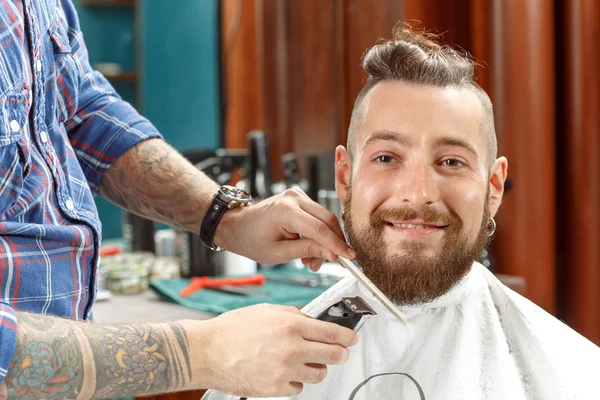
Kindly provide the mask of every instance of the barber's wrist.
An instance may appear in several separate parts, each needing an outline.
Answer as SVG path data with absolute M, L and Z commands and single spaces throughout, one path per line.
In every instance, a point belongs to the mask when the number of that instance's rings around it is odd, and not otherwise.
M 229 251 L 233 251 L 233 246 L 235 246 L 235 227 L 239 226 L 237 222 L 239 216 L 244 210 L 244 208 L 235 208 L 227 211 L 223 216 L 217 226 L 213 240 L 213 244 Z
M 215 348 L 215 339 L 218 334 L 215 324 L 210 320 L 185 320 L 186 334 L 189 341 L 190 368 L 192 373 L 192 381 L 190 386 L 183 390 L 208 389 L 213 389 L 218 387 L 219 382 L 222 378 L 220 375 L 220 365 L 223 362 L 219 356 L 223 349 Z

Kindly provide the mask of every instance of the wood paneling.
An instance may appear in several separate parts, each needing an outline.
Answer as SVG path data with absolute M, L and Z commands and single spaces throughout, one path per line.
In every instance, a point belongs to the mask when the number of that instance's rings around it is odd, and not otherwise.
M 366 75 L 362 67 L 362 59 L 367 50 L 382 39 L 390 39 L 394 25 L 403 19 L 403 9 L 401 1 L 362 0 L 338 0 L 339 25 L 338 46 L 341 50 L 340 76 L 338 92 L 341 99 L 339 143 L 346 143 L 351 114 L 356 97 L 366 82 Z
M 288 54 L 289 60 L 288 81 L 290 85 L 290 107 L 289 120 L 294 151 L 301 156 L 308 151 L 333 149 L 338 142 L 336 133 L 340 122 L 337 112 L 340 100 L 336 95 L 336 88 L 335 7 L 336 3 L 332 1 L 312 0 L 289 0 L 286 16 L 287 25 L 289 30 Z
M 196 400 L 201 399 L 206 392 L 206 390 L 195 390 L 197 391 L 192 391 L 171 393 L 146 397 L 136 397 L 135 400 Z
M 509 161 L 509 171 L 515 186 L 505 198 L 497 217 L 498 233 L 493 249 L 501 272 L 525 277 L 527 281 L 528 297 L 549 312 L 555 312 L 555 99 L 553 10 L 552 3 L 545 0 L 523 1 L 496 1 L 493 10 L 493 44 L 497 48 L 491 61 L 493 94 L 499 150 L 499 155 L 505 155 Z
M 278 166 L 282 155 L 293 151 L 292 134 L 289 121 L 291 100 L 290 83 L 287 78 L 290 65 L 288 53 L 289 45 L 289 30 L 286 22 L 287 14 L 287 3 L 280 0 L 258 0 L 257 9 L 258 48 L 260 99 L 263 105 L 262 112 L 263 129 L 268 137 L 271 161 Z M 283 172 L 281 168 L 272 168 L 273 179 L 278 180 L 282 178 Z
M 259 95 L 259 65 L 257 47 L 256 0 L 221 0 L 222 14 L 222 71 L 224 78 L 222 91 L 225 119 L 224 123 L 225 131 L 225 145 L 229 148 L 247 148 L 246 134 L 251 130 L 260 128 L 262 124 L 262 109 L 263 103 Z
M 280 156 L 288 152 L 296 152 L 302 169 L 304 154 L 311 151 L 333 150 L 338 143 L 345 143 L 349 121 L 355 97 L 363 84 L 363 75 L 360 67 L 362 54 L 381 37 L 389 37 L 394 24 L 401 19 L 401 0 L 256 0 L 259 91 L 261 118 L 256 120 L 269 138 L 271 159 L 274 165 L 274 179 L 281 178 Z M 238 134 L 227 128 L 227 136 Z
M 473 37 L 470 24 L 472 9 L 472 0 L 447 0 L 443 1 L 435 0 L 404 0 L 404 18 L 414 29 L 424 28 L 435 33 L 442 35 L 444 42 L 458 46 L 468 51 L 472 50 Z
M 598 39 L 600 35 L 600 4 L 595 0 L 562 0 L 558 14 L 562 18 L 560 31 L 562 35 L 559 50 L 562 54 L 559 64 L 558 80 L 563 88 L 558 96 L 560 113 L 558 141 L 560 152 L 557 166 L 558 190 L 560 209 L 558 216 L 559 273 L 560 278 L 559 295 L 561 316 L 578 331 L 600 346 L 600 157 L 600 49 Z

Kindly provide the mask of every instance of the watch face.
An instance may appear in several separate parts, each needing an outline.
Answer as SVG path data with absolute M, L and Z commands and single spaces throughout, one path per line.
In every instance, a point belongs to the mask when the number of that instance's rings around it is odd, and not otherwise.
M 221 187 L 220 191 L 226 196 L 234 200 L 248 201 L 252 199 L 251 195 L 245 191 L 232 186 L 226 185 L 225 185 Z

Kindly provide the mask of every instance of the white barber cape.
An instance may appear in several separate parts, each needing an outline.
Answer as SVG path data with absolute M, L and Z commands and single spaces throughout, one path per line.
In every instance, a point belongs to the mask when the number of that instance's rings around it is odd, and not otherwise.
M 418 306 L 401 308 L 407 319 L 406 325 L 392 316 L 379 302 L 352 277 L 345 278 L 308 305 L 303 311 L 312 316 L 316 316 L 343 297 L 360 296 L 377 312 L 376 316 L 363 317 L 357 328 L 360 335 L 360 342 L 351 348 L 349 362 L 340 366 L 329 366 L 327 378 L 321 384 L 305 385 L 302 393 L 288 399 L 315 400 L 376 400 L 491 399 L 506 400 L 529 399 L 600 399 L 600 348 L 528 300 L 503 285 L 481 264 L 475 262 L 469 274 L 447 293 L 434 301 Z M 202 400 L 239 400 L 234 397 L 210 390 Z

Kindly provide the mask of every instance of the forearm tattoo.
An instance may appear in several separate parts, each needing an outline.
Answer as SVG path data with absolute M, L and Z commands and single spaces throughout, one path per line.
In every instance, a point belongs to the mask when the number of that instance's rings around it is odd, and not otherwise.
M 37 398 L 59 399 L 72 398 L 112 398 L 149 395 L 187 389 L 191 382 L 191 369 L 188 339 L 182 324 L 177 322 L 156 324 L 120 325 L 107 325 L 86 323 L 63 320 L 59 318 L 19 312 L 19 332 L 15 354 L 0 392 L 0 398 L 22 399 Z
M 102 196 L 120 206 L 137 214 L 187 230 L 198 231 L 204 211 L 210 202 L 211 196 L 207 194 L 216 191 L 217 185 L 193 166 L 174 149 L 161 139 L 149 139 L 138 144 L 123 155 L 109 168 L 102 180 L 99 189 Z
M 14 355 L 4 382 L 8 390 L 8 398 L 24 399 L 49 397 L 54 398 L 64 398 L 71 394 L 78 394 L 81 387 L 83 373 L 82 369 L 83 361 L 81 352 L 77 350 L 77 344 L 70 331 L 54 325 L 54 318 L 46 318 L 32 314 L 19 314 L 19 336 Z M 52 336 L 48 333 L 52 331 Z

